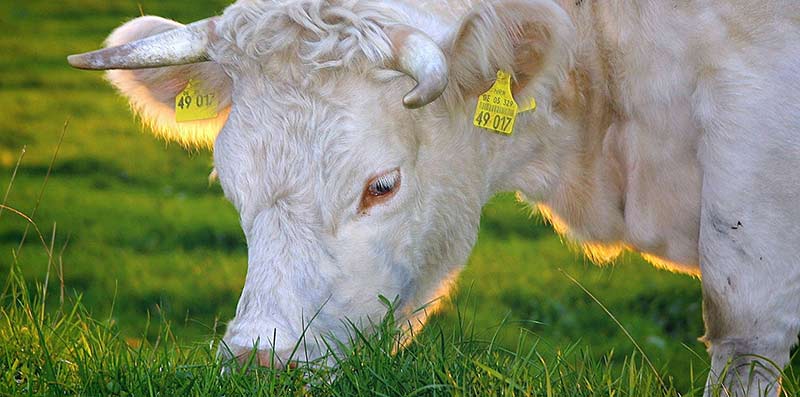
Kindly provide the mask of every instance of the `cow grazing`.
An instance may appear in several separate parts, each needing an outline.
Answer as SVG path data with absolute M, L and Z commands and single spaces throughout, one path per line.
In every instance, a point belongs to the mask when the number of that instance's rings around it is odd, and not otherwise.
M 259 342 L 261 355 L 285 363 L 299 337 L 348 339 L 345 318 L 364 328 L 386 313 L 377 296 L 396 297 L 404 325 L 421 326 L 430 311 L 413 311 L 445 293 L 474 246 L 482 205 L 497 191 L 517 191 L 540 208 L 559 231 L 580 243 L 592 258 L 606 262 L 625 249 L 637 250 L 658 266 L 701 276 L 707 342 L 712 363 L 708 384 L 724 383 L 733 396 L 775 395 L 778 391 L 778 368 L 786 365 L 800 329 L 800 187 L 800 5 L 792 0 L 594 0 L 529 0 L 432 2 L 355 0 L 237 1 L 219 16 L 186 25 L 152 16 L 136 18 L 111 33 L 105 49 L 68 58 L 75 68 L 103 69 L 146 124 L 162 137 L 196 147 L 213 147 L 216 171 L 226 196 L 238 210 L 249 248 L 247 277 L 235 316 L 223 339 L 233 355 L 245 355 Z M 512 75 L 511 90 L 519 103 L 535 98 L 537 110 L 517 114 L 513 135 L 497 134 L 474 126 L 476 102 L 495 82 L 500 70 Z M 217 96 L 214 112 L 203 120 L 176 122 L 175 101 L 191 79 L 199 91 Z M 295 358 L 320 358 L 327 352 L 315 343 L 304 343 Z

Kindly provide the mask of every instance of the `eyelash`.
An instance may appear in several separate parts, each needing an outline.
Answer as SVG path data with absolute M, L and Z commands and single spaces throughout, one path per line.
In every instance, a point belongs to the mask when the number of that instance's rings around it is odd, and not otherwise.
M 364 215 L 368 214 L 369 209 L 390 200 L 394 195 L 398 189 L 401 183 L 401 176 L 399 168 L 371 179 L 364 190 L 360 201 L 358 210 L 360 214 Z
M 376 196 L 382 196 L 390 193 L 396 186 L 400 179 L 399 171 L 395 171 L 388 173 L 381 176 L 369 185 L 368 191 L 371 195 Z

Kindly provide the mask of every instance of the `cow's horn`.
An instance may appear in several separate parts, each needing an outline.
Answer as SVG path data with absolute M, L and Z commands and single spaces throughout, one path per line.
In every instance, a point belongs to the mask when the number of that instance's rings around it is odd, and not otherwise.
M 137 69 L 196 63 L 209 60 L 207 52 L 209 41 L 215 26 L 215 18 L 208 18 L 188 25 L 121 45 L 82 54 L 68 56 L 68 63 L 75 68 L 93 70 L 124 69 Z
M 418 29 L 404 25 L 394 25 L 384 29 L 391 42 L 394 55 L 394 68 L 413 78 L 418 84 L 403 99 L 403 104 L 408 108 L 419 108 L 432 102 L 442 94 L 448 84 L 448 67 L 446 58 L 440 47 L 427 35 Z

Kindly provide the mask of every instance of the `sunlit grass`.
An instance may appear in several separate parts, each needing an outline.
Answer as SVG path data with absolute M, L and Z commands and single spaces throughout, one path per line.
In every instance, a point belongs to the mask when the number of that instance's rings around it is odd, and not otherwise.
M 576 344 L 554 351 L 539 343 L 534 336 L 521 331 L 517 349 L 503 348 L 491 339 L 483 340 L 474 335 L 474 323 L 461 323 L 450 332 L 436 327 L 421 335 L 405 349 L 395 354 L 398 332 L 389 316 L 374 335 L 354 334 L 354 347 L 347 353 L 336 357 L 337 367 L 324 369 L 314 365 L 302 365 L 289 371 L 238 368 L 222 376 L 223 362 L 216 357 L 217 335 L 211 335 L 210 340 L 186 346 L 177 342 L 167 321 L 158 318 L 141 326 L 158 328 L 154 341 L 144 338 L 132 343 L 124 339 L 112 318 L 95 319 L 83 307 L 80 296 L 72 296 L 56 307 L 45 308 L 47 286 L 40 284 L 31 291 L 15 266 L 9 274 L 0 302 L 0 372 L 4 378 L 0 384 L 0 395 L 176 395 L 187 396 L 229 395 L 390 396 L 441 395 L 491 396 L 498 395 L 586 396 L 592 395 L 677 396 L 677 391 L 668 383 L 662 386 L 660 375 L 654 372 L 636 355 L 625 357 L 620 365 L 613 364 L 613 352 L 597 360 Z M 692 390 L 682 395 L 700 395 L 700 386 L 692 386 Z

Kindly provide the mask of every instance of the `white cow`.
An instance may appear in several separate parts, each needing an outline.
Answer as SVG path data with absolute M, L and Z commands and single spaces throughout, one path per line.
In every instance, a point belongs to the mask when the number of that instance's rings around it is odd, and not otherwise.
M 541 208 L 560 232 L 580 242 L 594 259 L 610 260 L 624 249 L 638 250 L 659 267 L 701 275 L 707 342 L 712 362 L 709 385 L 722 382 L 733 396 L 777 394 L 777 369 L 786 365 L 800 329 L 800 152 L 800 3 L 793 0 L 512 0 L 463 4 L 360 0 L 239 1 L 226 9 L 223 15 L 187 25 L 151 16 L 134 19 L 110 34 L 106 49 L 69 58 L 73 67 L 110 70 L 107 76 L 157 134 L 190 146 L 213 146 L 216 170 L 227 197 L 239 211 L 249 248 L 249 266 L 239 306 L 224 338 L 234 355 L 246 354 L 258 341 L 264 358 L 273 352 L 283 362 L 300 338 L 346 337 L 345 317 L 366 328 L 386 312 L 377 296 L 398 297 L 399 309 L 413 327 L 421 325 L 429 313 L 413 311 L 446 292 L 475 244 L 481 206 L 497 191 L 518 191 Z M 518 115 L 511 137 L 472 126 L 478 97 L 492 86 L 500 69 L 513 75 L 513 92 L 519 103 L 535 97 L 539 108 Z M 217 118 L 176 123 L 175 98 L 191 78 L 202 91 L 219 97 Z M 326 351 L 309 342 L 295 358 L 321 357 Z M 724 380 L 719 376 L 730 362 L 731 370 Z

